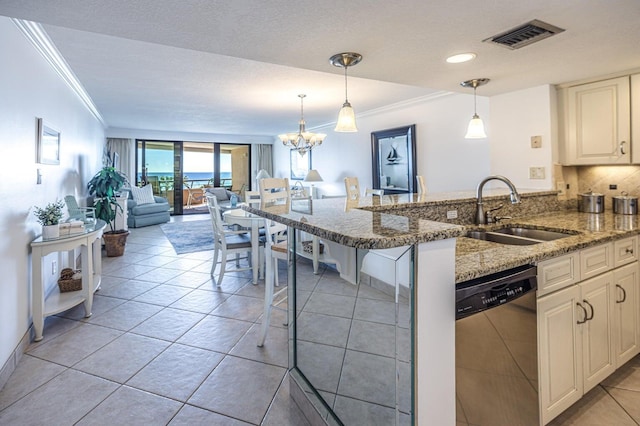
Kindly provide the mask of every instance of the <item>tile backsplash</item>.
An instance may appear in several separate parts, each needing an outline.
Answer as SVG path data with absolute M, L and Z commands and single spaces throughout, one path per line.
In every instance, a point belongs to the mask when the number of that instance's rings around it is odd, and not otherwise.
M 640 197 L 640 165 L 618 165 L 614 166 L 571 166 L 562 168 L 562 177 L 557 177 L 556 181 L 562 180 L 570 185 L 570 189 L 567 192 L 567 199 L 571 200 L 576 198 L 577 194 L 591 191 L 605 195 L 605 209 L 611 209 L 611 196 L 619 195 L 624 191 L 630 195 Z M 610 185 L 615 185 L 617 189 L 610 189 Z

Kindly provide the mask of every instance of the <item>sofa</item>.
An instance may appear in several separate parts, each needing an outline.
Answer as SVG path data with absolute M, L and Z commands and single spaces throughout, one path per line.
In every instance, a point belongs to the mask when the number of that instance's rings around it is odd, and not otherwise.
M 127 199 L 127 206 L 128 214 L 127 221 L 128 227 L 136 228 L 158 224 L 165 223 L 170 221 L 170 206 L 168 200 L 165 198 L 157 196 L 152 196 L 154 201 L 141 204 L 135 200 L 131 190 L 125 190 L 129 193 Z
M 231 199 L 232 195 L 236 195 L 237 199 L 237 202 L 240 202 L 241 200 L 238 194 L 223 187 L 210 187 L 205 189 L 205 195 L 214 195 L 216 198 L 219 206 L 222 211 L 227 210 L 231 208 Z

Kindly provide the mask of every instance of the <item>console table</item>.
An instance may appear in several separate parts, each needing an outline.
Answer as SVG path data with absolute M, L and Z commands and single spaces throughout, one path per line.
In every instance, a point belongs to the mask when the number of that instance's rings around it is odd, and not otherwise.
M 41 235 L 31 243 L 32 251 L 31 265 L 32 269 L 32 312 L 35 335 L 35 341 L 40 341 L 43 337 L 44 318 L 69 309 L 84 302 L 85 317 L 91 316 L 93 293 L 99 287 L 101 279 L 101 239 L 106 223 L 98 219 L 93 227 L 87 227 L 83 233 L 44 240 Z M 57 286 L 46 296 L 45 292 L 42 270 L 44 257 L 53 252 L 67 252 L 70 268 L 75 264 L 74 252 L 76 248 L 81 248 L 82 282 L 82 290 L 61 293 Z

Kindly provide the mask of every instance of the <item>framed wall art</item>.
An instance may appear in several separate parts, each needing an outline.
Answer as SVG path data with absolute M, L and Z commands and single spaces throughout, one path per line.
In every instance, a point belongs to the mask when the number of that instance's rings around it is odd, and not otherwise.
M 37 118 L 37 142 L 36 146 L 37 158 L 37 163 L 45 164 L 58 165 L 60 164 L 60 132 L 56 130 L 41 118 Z
M 290 149 L 290 180 L 303 180 L 311 168 L 311 151 L 308 151 L 305 155 L 300 155 L 298 151 L 294 149 Z
M 372 150 L 373 189 L 384 189 L 385 194 L 404 193 L 414 193 L 416 182 L 416 147 L 415 124 L 408 126 L 373 132 L 371 134 Z

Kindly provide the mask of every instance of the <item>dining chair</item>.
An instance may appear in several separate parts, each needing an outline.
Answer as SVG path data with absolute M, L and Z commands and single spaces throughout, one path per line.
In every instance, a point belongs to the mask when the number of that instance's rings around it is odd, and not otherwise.
M 244 199 L 247 204 L 252 207 L 259 207 L 260 205 L 260 192 L 258 191 L 245 191 L 245 195 Z
M 262 347 L 264 344 L 270 323 L 272 309 L 277 309 L 287 312 L 287 309 L 279 306 L 282 303 L 287 300 L 286 292 L 287 288 L 286 286 L 275 292 L 275 287 L 279 287 L 278 264 L 278 260 L 288 260 L 288 243 L 286 233 L 287 226 L 265 218 L 265 260 L 266 266 L 265 283 L 264 309 L 261 329 L 258 338 L 257 346 Z M 280 297 L 283 293 L 285 297 Z
M 213 278 L 217 263 L 221 263 L 220 271 L 216 285 L 220 286 L 226 270 L 227 256 L 230 254 L 235 254 L 236 268 L 234 271 L 240 271 L 251 270 L 258 265 L 251 258 L 251 252 L 252 248 L 251 239 L 246 230 L 234 230 L 225 226 L 222 220 L 221 212 L 216 197 L 209 194 L 206 198 L 209 211 L 212 222 L 214 241 L 214 249 L 213 262 L 210 275 Z M 246 253 L 249 263 L 249 267 L 240 268 L 240 253 Z M 220 262 L 217 261 L 220 256 Z
M 366 188 L 365 191 L 365 196 L 377 196 L 382 197 L 384 194 L 384 190 L 380 189 L 374 189 Z
M 426 194 L 427 190 L 427 188 L 425 182 L 424 177 L 420 175 L 416 175 L 418 194 Z
M 358 179 L 357 177 L 345 177 L 344 180 L 348 200 L 356 200 L 360 198 L 360 191 Z
M 277 205 L 282 205 L 286 206 L 290 205 L 291 191 L 288 178 L 264 178 L 259 181 L 260 208 L 276 206 Z
M 184 187 L 188 193 L 188 197 L 186 205 L 187 209 L 191 208 L 192 202 L 199 204 L 203 203 L 206 196 L 205 190 L 200 188 L 193 188 L 185 182 Z

